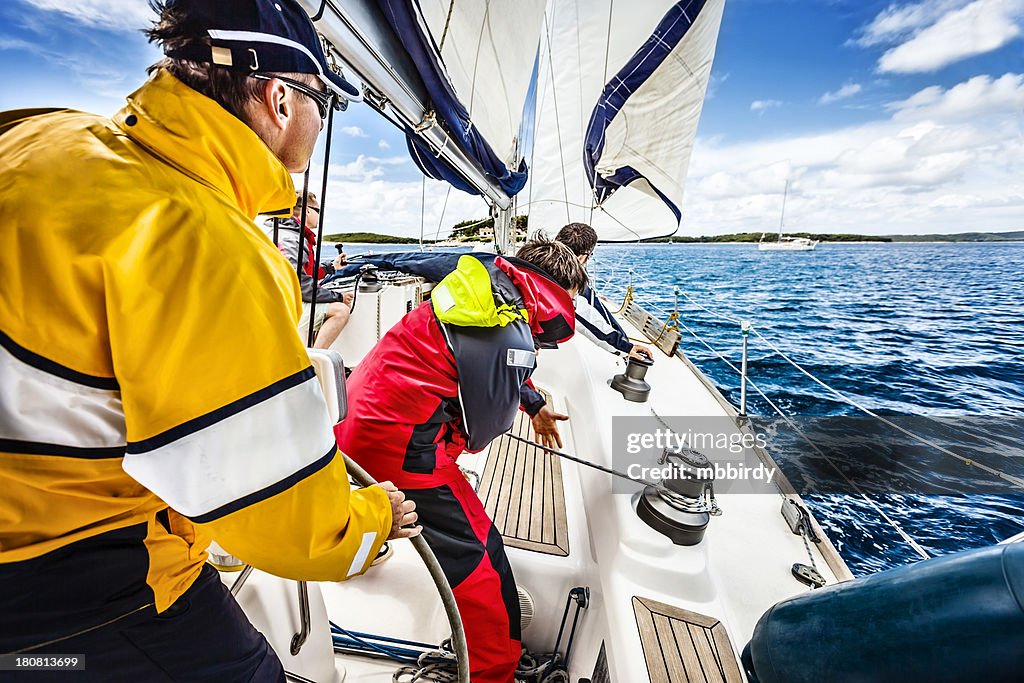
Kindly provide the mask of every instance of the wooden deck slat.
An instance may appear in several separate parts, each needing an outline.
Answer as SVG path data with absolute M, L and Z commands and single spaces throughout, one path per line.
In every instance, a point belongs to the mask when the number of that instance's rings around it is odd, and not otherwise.
M 640 610 L 635 610 L 636 619 L 640 633 L 642 646 L 648 670 L 648 675 L 651 683 L 670 683 L 664 660 L 659 642 L 653 613 L 646 609 Z M 634 597 L 634 609 L 636 599 Z
M 533 482 L 534 466 L 536 456 L 533 449 L 527 449 L 523 456 L 523 469 L 519 519 L 516 528 L 516 537 L 528 536 L 532 521 Z
M 561 466 L 558 458 L 547 454 L 542 449 L 501 436 L 491 444 L 478 488 L 478 495 L 502 536 L 506 545 L 543 553 L 564 556 L 569 554 L 567 523 Z M 530 440 L 534 436 L 528 415 L 519 413 L 510 432 Z
M 659 683 L 743 683 L 744 679 L 724 626 L 716 618 L 686 610 L 650 599 L 634 596 L 632 602 L 650 679 Z
M 685 661 L 684 656 L 685 650 L 681 650 L 672 638 L 659 641 L 662 656 L 666 670 L 665 674 L 668 681 L 677 680 L 687 680 L 688 669 L 693 667 L 695 663 Z M 665 615 L 655 614 L 653 618 L 656 634 L 671 629 L 671 623 Z M 699 672 L 699 663 L 695 664 Z

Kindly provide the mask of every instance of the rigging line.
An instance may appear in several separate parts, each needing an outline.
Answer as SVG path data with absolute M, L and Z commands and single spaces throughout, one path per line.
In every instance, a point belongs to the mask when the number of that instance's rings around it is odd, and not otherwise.
M 474 57 L 473 72 L 470 87 L 470 99 L 466 108 L 472 124 L 472 113 L 475 100 L 476 90 L 475 86 L 478 72 L 480 55 L 483 42 L 484 31 L 489 29 L 488 21 L 490 8 L 489 1 L 485 6 L 479 34 L 477 38 L 477 44 Z M 501 75 L 501 69 L 498 70 L 499 78 Z M 507 91 L 503 87 L 503 91 L 507 96 Z M 492 47 L 494 44 L 492 33 Z M 495 56 L 497 62 L 497 53 Z M 511 128 L 511 120 L 509 124 Z
M 318 216 L 317 240 L 313 265 L 313 287 L 310 308 L 310 315 L 307 333 L 307 346 L 312 347 L 314 343 L 314 326 L 316 305 L 319 282 L 319 267 L 322 251 L 324 221 L 329 173 L 329 164 L 331 147 L 333 135 L 334 110 L 332 106 L 329 112 L 325 142 L 325 156 L 323 166 L 323 175 Z
M 639 243 L 643 238 L 637 232 L 627 225 L 625 224 L 608 211 L 601 205 L 597 205 L 597 208 L 603 213 L 608 216 L 635 237 Z M 592 210 L 591 212 L 591 221 L 592 219 Z
M 609 0 L 609 6 L 607 28 L 604 67 L 603 84 L 608 84 L 608 68 L 610 48 L 610 40 L 612 20 L 614 0 Z
M 742 324 L 743 320 L 724 314 L 718 313 L 701 304 L 701 302 L 680 289 L 679 294 L 686 299 L 696 307 L 704 311 L 715 318 L 738 325 Z M 658 283 L 653 281 L 639 273 L 634 273 L 635 277 L 654 287 L 661 288 L 665 286 L 663 283 Z
M 310 173 L 310 168 L 308 164 L 304 176 L 301 205 L 301 219 L 299 222 L 299 236 L 297 254 L 297 261 L 296 272 L 301 282 L 301 277 L 303 257 L 305 242 L 306 213 L 308 202 L 308 196 Z M 312 325 L 313 317 L 313 313 L 311 310 L 310 322 Z
M 992 475 L 1020 486 L 1024 488 L 1024 479 L 1006 473 L 978 462 L 954 452 L 924 437 L 918 435 L 904 428 L 871 410 L 822 381 L 793 360 L 767 338 L 755 329 L 753 329 L 754 334 L 763 341 L 781 357 L 803 374 L 814 382 L 850 405 L 919 442 L 934 448 L 941 452 L 957 459 L 969 466 L 975 467 Z
M 551 27 L 548 21 L 547 13 L 545 13 L 545 22 L 548 51 L 548 63 L 550 76 L 552 100 L 555 111 L 555 125 L 558 142 L 559 152 L 559 156 L 562 172 L 562 178 L 563 194 L 566 206 L 566 215 L 567 223 L 572 223 L 569 209 L 569 205 L 566 172 L 562 142 L 561 129 L 557 98 L 557 90 L 555 86 L 555 78 L 553 65 L 551 41 Z
M 435 234 L 434 242 L 436 243 L 439 238 L 440 229 L 441 229 L 448 201 L 452 187 L 450 184 L 448 184 L 445 198 Z M 421 251 L 422 249 L 422 236 L 421 238 Z
M 423 242 L 425 226 L 425 182 L 426 176 L 421 174 L 421 219 L 420 242 L 420 250 L 423 251 Z
M 804 368 L 786 354 L 774 343 L 752 326 L 753 333 L 768 345 L 773 351 L 799 371 L 820 386 L 824 388 L 847 404 L 897 430 L 920 443 L 927 445 L 955 458 L 967 465 L 974 467 L 1003 480 L 1024 487 L 1024 480 L 956 453 L 930 440 L 904 428 L 869 409 L 853 399 L 827 384 Z M 741 324 L 740 320 L 718 314 L 702 305 L 683 292 L 679 292 L 695 305 L 715 317 L 737 324 Z M 641 275 L 636 275 L 651 285 L 660 286 Z
M 438 50 L 439 53 L 443 51 L 444 44 L 448 33 L 449 27 L 453 12 L 455 0 L 451 0 L 449 6 L 441 38 L 439 43 Z
M 614 8 L 614 0 L 609 0 L 609 4 L 604 63 L 602 86 L 602 93 L 608 82 L 608 69 L 610 52 L 612 19 Z M 593 205 L 600 207 L 597 197 L 596 186 L 591 186 L 592 205 L 589 211 L 588 222 L 593 223 Z M 582 106 L 581 108 L 581 118 L 580 125 L 586 136 L 586 129 L 582 120 Z M 639 238 L 635 231 L 633 234 Z M 603 139 L 604 133 L 601 134 Z
M 916 553 L 924 559 L 931 557 L 923 547 L 915 540 L 874 501 L 855 484 L 829 456 L 796 425 L 787 413 L 777 406 L 761 389 L 757 384 L 748 378 L 747 382 L 790 427 L 794 429 L 844 480 L 887 522 Z M 731 362 L 682 322 L 678 321 L 679 325 L 735 372 L 740 375 L 740 370 Z

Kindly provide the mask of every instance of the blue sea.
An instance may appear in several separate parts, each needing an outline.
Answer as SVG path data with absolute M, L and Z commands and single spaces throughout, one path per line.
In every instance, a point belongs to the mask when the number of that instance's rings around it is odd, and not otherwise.
M 741 355 L 740 320 L 749 320 L 758 333 L 816 377 L 868 409 L 884 416 L 928 416 L 942 420 L 941 435 L 925 434 L 950 450 L 1024 479 L 1024 243 L 871 243 L 867 244 L 822 244 L 813 252 L 760 252 L 751 244 L 599 245 L 589 269 L 602 294 L 618 303 L 632 281 L 638 303 L 663 319 L 677 307 L 684 327 L 680 347 L 736 406 L 740 402 L 740 378 L 719 356 L 739 367 Z M 896 524 L 930 557 L 990 545 L 1024 530 L 1024 492 L 896 433 L 883 456 L 844 462 L 861 482 L 898 478 L 932 487 L 936 470 L 942 470 L 941 486 L 956 491 L 991 491 L 966 495 L 884 494 L 803 496 L 853 572 L 859 576 L 919 560 L 921 556 L 895 528 Z M 749 377 L 779 409 L 806 421 L 816 416 L 865 416 L 862 412 L 805 376 L 753 333 L 749 339 Z M 788 476 L 828 470 L 809 449 L 782 440 L 770 450 Z M 771 405 L 750 388 L 748 414 L 774 416 Z M 409 250 L 416 246 L 349 245 L 347 252 Z
M 739 402 L 740 378 L 717 354 L 739 367 L 741 355 L 740 320 L 750 320 L 758 332 L 813 375 L 866 408 L 884 416 L 930 416 L 943 419 L 941 446 L 1024 479 L 1024 247 L 1023 243 L 937 243 L 877 244 L 822 244 L 813 252 L 759 252 L 754 245 L 601 245 L 590 269 L 603 294 L 619 302 L 631 277 L 638 301 L 663 316 L 678 306 L 684 329 L 680 347 L 736 406 Z M 809 495 L 804 498 L 855 574 L 861 575 L 915 561 L 921 557 L 894 527 L 893 521 L 930 556 L 990 545 L 1024 530 L 1024 491 L 929 448 L 903 438 L 905 457 L 872 459 L 861 479 L 911 476 L 925 483 L 936 464 L 963 477 L 963 491 L 995 491 L 968 495 L 869 494 L 869 501 L 857 495 Z M 749 337 L 749 376 L 780 409 L 794 416 L 864 416 L 862 412 L 812 381 L 753 334 Z M 787 453 L 784 447 L 772 453 L 788 474 L 816 464 L 792 460 L 808 457 L 806 448 Z M 769 403 L 749 389 L 748 414 L 773 416 Z

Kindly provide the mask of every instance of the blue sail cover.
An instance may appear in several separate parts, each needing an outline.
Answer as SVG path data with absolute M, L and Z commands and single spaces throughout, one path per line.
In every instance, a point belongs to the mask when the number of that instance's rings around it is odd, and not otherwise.
M 419 2 L 415 0 L 377 0 L 392 28 L 399 37 L 417 69 L 432 102 L 437 121 L 451 138 L 478 166 L 488 176 L 510 196 L 517 194 L 526 185 L 527 169 L 524 159 L 515 170 L 509 169 L 473 124 L 466 106 L 459 99 L 452 86 L 440 57 L 441 51 L 425 27 Z M 479 194 L 448 164 L 411 142 L 409 151 L 418 150 L 412 156 L 423 172 L 430 177 L 447 179 L 457 188 L 475 194 Z M 425 164 L 424 157 L 429 159 Z
M 455 188 L 471 194 L 481 194 L 478 190 L 455 169 L 441 158 L 433 154 L 428 145 L 424 144 L 411 132 L 407 130 L 406 134 L 408 151 L 415 164 L 425 176 L 434 179 L 448 182 Z
M 684 37 L 705 5 L 705 0 L 682 0 L 671 7 L 664 16 L 651 36 L 632 57 L 605 86 L 590 118 L 584 140 L 584 168 L 598 204 L 602 202 L 617 190 L 641 178 L 648 181 L 652 189 L 675 215 L 677 222 L 681 219 L 681 211 L 652 180 L 630 165 L 618 167 L 612 175 L 603 176 L 596 170 L 604 151 L 607 129 L 629 99 L 658 69 Z

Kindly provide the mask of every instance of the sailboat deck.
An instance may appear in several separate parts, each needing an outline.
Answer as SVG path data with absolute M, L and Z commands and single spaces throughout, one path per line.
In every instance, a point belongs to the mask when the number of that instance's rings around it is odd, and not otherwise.
M 569 550 L 565 500 L 560 460 L 537 447 L 517 441 L 503 435 L 492 443 L 478 489 L 479 496 L 507 546 L 551 555 L 568 556 Z M 524 412 L 519 411 L 511 432 L 523 438 L 533 438 L 530 420 Z
M 651 683 L 741 683 L 745 680 L 741 672 L 724 626 L 720 621 L 714 618 L 665 604 L 654 600 L 633 596 L 633 606 Z

